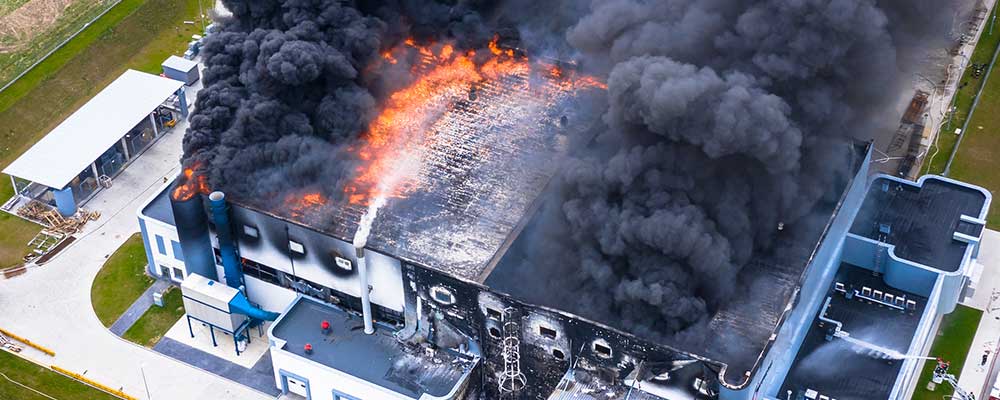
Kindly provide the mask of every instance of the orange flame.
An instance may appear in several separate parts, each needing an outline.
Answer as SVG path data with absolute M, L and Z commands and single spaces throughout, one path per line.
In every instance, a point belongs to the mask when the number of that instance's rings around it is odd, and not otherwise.
M 177 184 L 171 195 L 174 200 L 183 201 L 187 201 L 197 194 L 206 194 L 211 191 L 203 174 L 196 174 L 196 170 L 200 168 L 200 164 L 196 163 L 184 169 L 182 175 L 180 176 Z
M 488 45 L 493 57 L 480 65 L 473 61 L 476 53 L 470 50 L 464 53 L 456 52 L 452 45 L 434 46 L 418 46 L 412 38 L 405 41 L 404 45 L 416 50 L 424 63 L 413 66 L 413 72 L 420 76 L 412 84 L 392 94 L 382 106 L 382 110 L 363 135 L 361 144 L 352 149 L 364 164 L 356 169 L 353 181 L 342 189 L 351 204 L 366 206 L 378 197 L 393 198 L 405 197 L 414 189 L 415 179 L 407 179 L 418 174 L 422 164 L 422 150 L 431 147 L 438 138 L 430 127 L 457 102 L 472 95 L 479 83 L 504 77 L 531 73 L 533 64 L 526 57 L 516 56 L 514 50 L 499 48 L 499 36 L 495 35 Z M 563 78 L 568 74 L 557 66 L 539 62 L 540 70 L 561 81 L 560 85 L 570 85 L 575 88 L 607 86 L 592 77 L 574 77 L 575 81 Z M 383 57 L 391 63 L 395 60 L 388 51 L 389 57 Z
M 309 211 L 325 205 L 327 202 L 327 198 L 318 192 L 309 192 L 304 194 L 291 194 L 286 197 L 284 202 L 287 206 L 288 210 L 292 217 L 302 217 Z

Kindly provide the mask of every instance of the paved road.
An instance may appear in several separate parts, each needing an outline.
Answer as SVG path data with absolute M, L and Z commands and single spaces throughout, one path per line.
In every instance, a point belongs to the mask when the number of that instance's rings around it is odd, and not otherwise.
M 982 246 L 978 260 L 982 267 L 983 271 L 975 292 L 971 297 L 963 300 L 961 304 L 984 311 L 980 324 L 969 351 L 966 362 L 962 369 L 959 384 L 963 389 L 971 391 L 979 398 L 982 389 L 990 383 L 989 377 L 996 377 L 996 351 L 1000 342 L 1000 299 L 996 299 L 996 294 L 1000 292 L 1000 232 L 986 229 L 983 234 Z M 982 365 L 982 357 L 989 350 L 986 364 Z
M 0 280 L 0 326 L 55 350 L 56 357 L 33 356 L 42 362 L 58 365 L 115 388 L 121 387 L 128 394 L 145 399 L 146 393 L 140 368 L 142 366 L 153 399 L 266 399 L 271 397 L 118 338 L 102 325 L 92 310 L 90 300 L 91 283 L 105 260 L 132 234 L 138 231 L 136 208 L 163 184 L 163 177 L 176 174 L 185 124 L 179 124 L 116 178 L 113 187 L 102 192 L 84 208 L 102 212 L 100 220 L 89 223 L 77 241 L 43 267 L 31 269 L 27 274 L 8 280 Z

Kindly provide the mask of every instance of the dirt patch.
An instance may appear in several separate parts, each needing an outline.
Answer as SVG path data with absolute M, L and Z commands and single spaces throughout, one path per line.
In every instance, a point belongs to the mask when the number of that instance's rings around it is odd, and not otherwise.
M 22 47 L 31 41 L 36 35 L 49 29 L 63 14 L 68 7 L 79 0 L 30 0 L 19 8 L 0 18 L 0 53 L 12 52 Z

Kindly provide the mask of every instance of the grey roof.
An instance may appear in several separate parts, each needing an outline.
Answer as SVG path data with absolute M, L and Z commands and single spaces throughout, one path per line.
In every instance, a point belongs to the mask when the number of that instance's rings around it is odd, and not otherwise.
M 169 198 L 170 189 L 168 190 L 169 186 L 165 186 L 157 195 L 154 199 L 147 204 L 142 210 L 142 214 L 146 216 L 173 226 L 175 225 L 175 221 Z
M 454 276 L 478 282 L 484 281 L 491 271 L 496 259 L 517 234 L 555 171 L 557 162 L 572 141 L 587 137 L 588 130 L 600 116 L 581 113 L 580 103 L 595 100 L 589 95 L 598 89 L 571 90 L 552 76 L 535 77 L 527 74 L 507 77 L 501 81 L 487 81 L 478 86 L 474 100 L 460 95 L 448 110 L 428 128 L 430 140 L 420 150 L 421 166 L 402 180 L 415 189 L 404 198 L 392 198 L 379 212 L 366 246 L 374 250 L 433 268 Z M 333 218 L 285 217 L 348 241 L 353 237 L 361 217 L 368 209 L 363 205 L 341 204 L 332 209 Z M 267 213 L 282 215 L 282 210 L 267 210 L 250 200 L 234 199 L 242 205 Z
M 475 365 L 476 360 L 445 350 L 439 350 L 429 357 L 423 348 L 410 348 L 395 339 L 390 329 L 380 325 L 373 335 L 364 335 L 362 319 L 356 315 L 306 297 L 300 297 L 293 305 L 272 327 L 272 335 L 287 342 L 282 349 L 369 382 L 413 398 L 418 398 L 424 393 L 434 396 L 442 396 L 449 393 Z M 319 325 L 325 320 L 331 324 L 331 334 L 323 335 Z M 303 347 L 308 343 L 313 346 L 313 354 L 306 354 Z
M 185 72 L 191 71 L 193 69 L 197 68 L 197 64 L 195 61 L 186 59 L 175 55 L 171 55 L 168 59 L 164 61 L 161 65 L 163 67 Z
M 793 392 L 793 397 L 807 389 L 813 389 L 826 396 L 840 400 L 888 398 L 903 362 L 899 360 L 888 360 L 878 357 L 841 339 L 824 340 L 830 325 L 821 326 L 815 318 L 779 392 L 779 397 L 783 398 L 789 389 Z M 835 279 L 849 287 L 859 288 L 867 287 L 896 295 L 905 295 L 906 299 L 916 301 L 916 310 L 903 312 L 856 298 L 849 300 L 830 288 L 829 293 L 831 304 L 826 314 L 828 318 L 842 322 L 843 330 L 855 337 L 885 348 L 906 353 L 926 305 L 926 298 L 889 287 L 878 277 L 873 276 L 871 271 L 847 264 L 842 264 Z
M 2 171 L 6 174 L 11 175 L 57 189 L 62 189 L 157 108 L 164 101 L 183 86 L 183 82 L 133 70 L 128 70 L 62 122 Z
M 970 187 L 934 178 L 925 179 L 922 186 L 916 186 L 883 177 L 874 180 L 851 229 L 851 233 L 895 245 L 895 253 L 898 257 L 948 272 L 956 271 L 960 266 L 968 244 L 954 239 L 952 234 L 957 230 L 979 238 L 982 227 L 960 221 L 962 214 L 979 219 L 987 200 L 985 193 Z M 879 228 L 884 225 L 889 231 L 888 235 L 881 233 Z

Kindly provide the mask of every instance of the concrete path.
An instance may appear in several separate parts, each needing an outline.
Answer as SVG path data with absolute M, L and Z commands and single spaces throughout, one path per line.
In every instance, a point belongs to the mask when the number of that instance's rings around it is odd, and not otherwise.
M 154 347 L 156 351 L 214 373 L 226 378 L 256 389 L 276 396 L 280 394 L 280 390 L 276 387 L 270 352 L 266 352 L 251 368 L 247 368 L 187 345 L 178 341 L 165 337 Z
M 56 357 L 35 356 L 41 363 L 58 365 L 111 387 L 120 387 L 127 393 L 141 399 L 147 398 L 143 374 L 152 399 L 267 399 L 273 397 L 121 339 L 104 327 L 93 312 L 90 301 L 90 286 L 103 263 L 129 236 L 138 231 L 136 209 L 163 184 L 163 178 L 177 173 L 183 134 L 187 127 L 186 121 L 170 131 L 115 179 L 112 187 L 101 192 L 84 208 L 101 211 L 101 218 L 88 224 L 76 241 L 45 265 L 18 277 L 0 281 L 0 325 L 56 351 Z
M 984 388 L 988 388 L 993 382 L 987 378 L 996 377 L 996 368 L 1000 367 L 996 361 L 997 350 L 1000 345 L 1000 300 L 996 299 L 1000 291 L 1000 231 L 986 230 L 983 235 L 982 245 L 978 261 L 983 268 L 981 276 L 974 294 L 969 298 L 963 300 L 961 304 L 984 311 L 980 324 L 969 351 L 965 364 L 962 368 L 959 383 L 960 387 L 974 393 L 979 399 Z M 982 363 L 984 355 L 987 355 L 986 363 Z
M 121 337 L 153 304 L 153 293 L 162 291 L 172 284 L 162 279 L 157 279 L 113 324 L 110 328 L 111 332 Z

